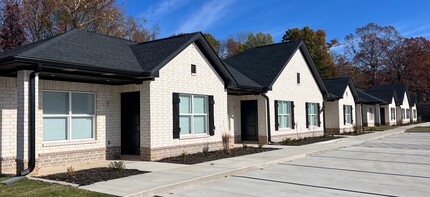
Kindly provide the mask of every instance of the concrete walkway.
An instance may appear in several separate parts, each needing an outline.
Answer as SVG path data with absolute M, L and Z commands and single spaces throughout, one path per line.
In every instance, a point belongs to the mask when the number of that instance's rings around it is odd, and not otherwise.
M 118 196 L 152 196 L 158 194 L 167 193 L 170 191 L 188 186 L 196 185 L 211 181 L 220 179 L 230 175 L 237 175 L 242 174 L 248 171 L 288 161 L 299 159 L 311 155 L 319 154 L 330 151 L 363 143 L 367 141 L 402 133 L 407 129 L 417 126 L 430 126 L 429 122 L 416 125 L 400 127 L 386 131 L 351 137 L 330 141 L 301 146 L 275 146 L 281 150 L 278 150 L 225 159 L 192 165 L 187 165 L 165 164 L 153 162 L 135 162 L 126 164 L 128 168 L 134 168 L 144 170 L 150 168 L 157 169 L 150 173 L 122 178 L 80 187 L 80 188 L 97 192 L 110 194 Z

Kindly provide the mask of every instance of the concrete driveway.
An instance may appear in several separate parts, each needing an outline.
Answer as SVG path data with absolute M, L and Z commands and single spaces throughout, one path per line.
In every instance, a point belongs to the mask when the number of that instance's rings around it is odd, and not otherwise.
M 231 176 L 222 180 L 174 191 L 163 196 L 430 196 L 430 133 L 404 133 L 377 140 L 369 141 L 362 144 L 325 153 L 289 162 L 282 163 L 242 175 Z

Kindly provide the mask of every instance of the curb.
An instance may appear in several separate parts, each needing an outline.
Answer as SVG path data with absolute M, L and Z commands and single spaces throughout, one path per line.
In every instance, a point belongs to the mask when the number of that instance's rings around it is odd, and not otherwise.
M 52 183 L 63 185 L 74 187 L 76 188 L 80 186 L 77 184 L 70 183 L 62 181 L 57 181 L 45 179 L 33 177 L 28 177 L 28 179 L 33 180 L 39 181 L 43 182 Z
M 299 154 L 279 159 L 269 161 L 241 168 L 236 169 L 214 174 L 212 174 L 200 177 L 167 185 L 162 186 L 147 190 L 134 193 L 126 196 L 156 196 L 159 194 L 167 193 L 176 189 L 203 184 L 225 178 L 231 175 L 243 174 L 249 171 L 259 169 L 270 166 L 285 162 L 291 161 L 304 158 L 310 156 L 316 155 L 340 149 L 353 146 L 369 141 L 384 138 L 390 136 L 399 134 L 404 133 L 406 129 L 405 130 L 395 131 L 392 132 L 388 131 L 383 131 L 385 134 L 361 140 L 354 140 L 354 138 L 342 138 L 350 141 L 346 144 L 342 145 L 333 145 L 333 147 L 325 148 L 320 150 L 307 152 L 308 153 Z M 334 143 L 342 142 L 342 139 L 335 141 Z

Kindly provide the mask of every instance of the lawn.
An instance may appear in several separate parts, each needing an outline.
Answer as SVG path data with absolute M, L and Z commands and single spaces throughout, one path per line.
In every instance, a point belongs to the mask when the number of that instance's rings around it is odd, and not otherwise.
M 397 127 L 399 126 L 393 126 L 395 125 L 390 126 L 384 125 L 380 125 L 382 126 L 370 127 L 364 127 L 363 130 L 366 131 L 383 131 L 396 128 Z
M 32 180 L 26 179 L 22 180 L 9 185 L 0 184 L 0 196 L 4 197 L 21 196 L 19 197 L 40 196 L 45 196 L 43 197 L 52 196 L 89 196 L 94 197 L 101 196 L 99 197 L 105 196 L 109 196 L 111 195 L 102 194 L 76 188 L 68 186 L 48 183 Z M 6 180 L 9 177 L 3 177 L 2 178 L 0 174 L 0 181 Z
M 418 127 L 411 128 L 405 131 L 408 132 L 430 132 L 430 127 L 426 126 L 428 127 L 423 126 L 425 127 L 421 126 L 416 126 Z

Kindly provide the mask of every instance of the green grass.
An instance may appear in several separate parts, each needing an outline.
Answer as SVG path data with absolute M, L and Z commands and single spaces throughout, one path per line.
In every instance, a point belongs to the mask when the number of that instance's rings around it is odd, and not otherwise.
M 364 127 L 363 130 L 366 131 L 383 131 L 396 128 L 397 127 L 399 126 L 396 126 L 392 125 L 394 126 L 382 125 L 381 126 L 371 127 Z
M 62 196 L 66 197 L 71 196 L 83 196 L 100 197 L 109 196 L 111 195 L 102 194 L 76 188 L 69 186 L 48 183 L 32 180 L 27 179 L 23 179 L 23 180 L 7 185 L 0 184 L 0 196 L 4 197 L 21 196 L 19 197 L 42 196 L 46 197 L 53 196 Z M 0 174 L 0 182 L 9 178 L 7 177 L 3 177 L 2 178 Z
M 408 132 L 430 132 L 430 127 L 416 126 L 418 127 L 411 128 L 405 131 Z

